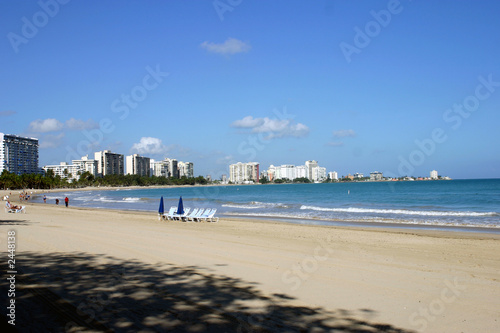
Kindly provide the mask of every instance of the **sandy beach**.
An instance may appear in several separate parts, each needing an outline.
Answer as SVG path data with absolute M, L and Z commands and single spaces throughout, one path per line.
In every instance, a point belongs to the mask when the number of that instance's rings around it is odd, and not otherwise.
M 27 214 L 9 214 L 1 211 L 0 226 L 3 244 L 7 241 L 8 231 L 15 231 L 16 255 L 16 328 L 22 332 L 36 327 L 40 331 L 106 331 L 129 332 L 143 331 L 216 332 L 278 331 L 403 332 L 500 332 L 498 313 L 500 306 L 500 234 L 373 228 L 369 229 L 300 225 L 268 221 L 223 218 L 217 223 L 189 223 L 160 221 L 154 213 L 110 211 L 27 203 Z M 7 304 L 7 290 L 0 297 Z

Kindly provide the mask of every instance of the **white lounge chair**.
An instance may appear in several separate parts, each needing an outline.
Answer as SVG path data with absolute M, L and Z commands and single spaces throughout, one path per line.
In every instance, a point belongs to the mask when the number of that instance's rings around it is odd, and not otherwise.
M 208 217 L 204 219 L 206 220 L 204 221 L 211 222 L 217 222 L 219 221 L 219 217 L 215 217 L 215 213 L 217 212 L 217 209 L 213 209 L 210 213 Z
M 200 222 L 203 221 L 209 222 L 214 222 L 214 218 L 216 223 L 218 221 L 218 220 L 219 219 L 214 217 L 214 216 L 217 210 L 218 209 L 207 209 L 201 216 L 196 219 L 196 221 Z
M 173 206 L 171 208 L 170 206 L 169 212 L 164 214 L 163 217 L 164 219 L 168 220 L 173 219 L 173 217 L 177 208 Z
M 182 218 L 180 219 L 183 221 L 188 221 L 192 216 L 196 216 L 198 214 L 199 208 L 195 208 L 195 209 L 188 214 L 187 214 Z
M 204 210 L 202 207 L 201 210 L 200 208 L 196 214 L 193 214 L 187 217 L 187 220 L 190 221 L 194 221 L 198 218 L 203 215 L 204 211 Z
M 186 217 L 189 213 L 190 212 L 190 208 L 188 207 L 189 208 L 184 208 L 184 213 L 182 214 L 174 214 L 173 219 L 176 220 L 176 219 L 181 220 Z
M 5 211 L 8 213 L 26 213 L 26 209 L 25 211 L 26 206 L 21 206 L 21 208 L 13 208 L 13 205 L 9 204 L 9 202 L 6 202 Z

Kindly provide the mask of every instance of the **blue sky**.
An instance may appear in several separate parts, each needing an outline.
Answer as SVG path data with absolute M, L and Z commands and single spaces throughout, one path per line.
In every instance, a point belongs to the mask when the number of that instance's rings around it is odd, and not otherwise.
M 228 172 L 229 163 L 240 161 L 258 161 L 264 170 L 271 164 L 303 164 L 305 160 L 315 159 L 323 166 L 342 175 L 380 171 L 393 176 L 428 176 L 432 169 L 454 178 L 500 178 L 500 3 L 496 1 L 289 1 L 97 1 L 65 0 L 17 1 L 5 0 L 0 3 L 2 16 L 0 50 L 0 132 L 37 137 L 40 141 L 40 165 L 74 159 L 89 152 L 106 149 L 125 154 L 136 153 L 157 159 L 167 157 L 194 162 L 195 174 L 218 176 Z

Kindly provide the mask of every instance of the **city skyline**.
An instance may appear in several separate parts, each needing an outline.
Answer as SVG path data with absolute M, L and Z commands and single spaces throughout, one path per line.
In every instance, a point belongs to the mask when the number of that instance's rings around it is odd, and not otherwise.
M 39 139 L 39 166 L 72 161 L 101 150 L 121 151 L 126 155 L 140 154 L 157 160 L 172 156 L 195 163 L 196 174 L 219 179 L 231 163 L 257 161 L 264 165 L 300 164 L 305 160 L 315 159 L 329 171 L 336 170 L 339 176 L 356 172 L 368 174 L 376 169 L 389 177 L 427 175 L 435 169 L 452 178 L 500 178 L 500 153 L 494 143 L 499 142 L 500 70 L 499 22 L 500 4 L 494 1 L 475 2 L 381 1 L 362 3 L 325 1 L 320 3 L 278 1 L 264 5 L 246 1 L 218 8 L 212 3 L 161 2 L 116 4 L 101 2 L 88 6 L 83 3 L 52 0 L 36 2 L 3 1 L 0 7 L 6 15 L 1 31 L 4 37 L 0 47 L 4 60 L 1 84 L 3 95 L 0 111 L 0 132 Z

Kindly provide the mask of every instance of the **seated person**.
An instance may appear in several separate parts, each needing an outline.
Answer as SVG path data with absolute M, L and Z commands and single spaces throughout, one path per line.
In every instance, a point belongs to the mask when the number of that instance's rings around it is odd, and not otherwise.
M 11 204 L 9 200 L 7 200 L 7 207 L 10 209 L 18 210 L 23 208 L 20 206 L 18 206 Z

